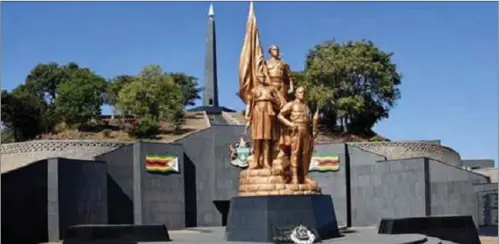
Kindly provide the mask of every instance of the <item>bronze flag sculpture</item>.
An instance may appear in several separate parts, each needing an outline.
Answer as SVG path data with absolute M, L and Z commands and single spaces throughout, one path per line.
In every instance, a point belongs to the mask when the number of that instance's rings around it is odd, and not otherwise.
M 316 112 L 312 118 L 309 107 L 305 104 L 305 88 L 301 87 L 295 90 L 295 99 L 290 102 L 290 96 L 293 92 L 294 86 L 289 67 L 285 62 L 280 59 L 278 45 L 272 45 L 269 49 L 270 59 L 266 61 L 262 49 L 252 1 L 250 7 L 245 37 L 239 64 L 239 96 L 246 105 L 245 117 L 247 125 L 250 129 L 253 142 L 253 156 L 249 163 L 249 167 L 240 174 L 239 196 L 280 195 L 297 195 L 320 194 L 320 189 L 315 181 L 311 180 L 308 176 L 308 168 L 313 150 L 313 141 L 317 133 L 318 113 Z

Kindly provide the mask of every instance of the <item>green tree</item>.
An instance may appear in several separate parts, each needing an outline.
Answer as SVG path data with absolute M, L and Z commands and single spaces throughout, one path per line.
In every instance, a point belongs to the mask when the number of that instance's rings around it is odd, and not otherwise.
M 56 92 L 57 86 L 68 79 L 68 75 L 67 70 L 57 64 L 57 63 L 52 62 L 48 63 L 42 63 L 35 66 L 30 72 L 25 81 L 25 87 L 23 87 L 33 93 L 36 93 L 50 104 L 54 102 L 56 98 Z M 71 68 L 74 68 L 75 63 L 71 63 Z
M 31 94 L 20 89 L 9 92 L 2 90 L 1 99 L 1 116 L 3 125 L 7 128 L 14 141 L 23 141 L 35 138 L 41 132 L 42 120 L 42 113 L 44 110 L 45 104 L 43 100 L 38 96 Z
M 135 78 L 134 76 L 126 75 L 119 75 L 110 80 L 107 85 L 105 96 L 105 103 L 111 106 L 113 111 L 113 118 L 116 113 L 117 115 L 117 110 L 121 110 L 119 111 L 123 114 L 121 115 L 126 115 L 126 111 L 123 111 L 123 109 L 119 108 L 118 100 L 121 89 L 132 82 Z
M 119 93 L 118 105 L 129 111 L 136 116 L 138 123 L 137 127 L 141 131 L 133 131 L 135 135 L 143 137 L 147 136 L 151 136 L 151 131 L 158 131 L 148 127 L 159 127 L 159 121 L 164 119 L 170 121 L 174 125 L 174 129 L 179 130 L 182 123 L 183 113 L 183 105 L 184 99 L 181 87 L 175 83 L 172 77 L 162 71 L 159 65 L 150 65 L 145 67 L 141 73 L 129 84 L 123 87 Z
M 184 103 L 183 101 L 184 106 L 190 106 L 195 105 L 196 100 L 202 98 L 199 96 L 199 92 L 201 92 L 201 88 L 198 85 L 197 78 L 192 76 L 190 76 L 184 73 L 168 73 L 168 76 L 172 77 L 174 82 L 181 87 L 183 96 L 184 98 Z
M 26 78 L 24 84 L 20 85 L 16 90 L 22 90 L 23 92 L 38 96 L 48 105 L 43 108 L 42 115 L 42 132 L 51 132 L 56 124 L 60 122 L 61 119 L 56 115 L 55 101 L 58 96 L 57 89 L 59 85 L 71 79 L 71 74 L 80 69 L 76 63 L 72 62 L 68 63 L 67 65 L 61 66 L 53 62 L 48 63 L 42 63 L 35 66 L 30 72 Z
M 68 79 L 57 86 L 56 92 L 57 96 L 55 100 L 55 112 L 69 125 L 80 125 L 85 123 L 90 119 L 95 117 L 101 114 L 101 107 L 103 103 L 103 97 L 106 87 L 106 80 L 88 69 L 73 68 L 68 67 Z
M 340 120 L 340 125 L 346 133 L 349 129 L 355 129 L 355 132 L 367 132 L 379 120 L 388 116 L 388 112 L 395 104 L 396 100 L 400 98 L 400 92 L 398 87 L 401 83 L 401 76 L 396 70 L 396 65 L 391 62 L 392 53 L 388 53 L 380 50 L 371 41 L 363 41 L 340 43 L 333 41 L 325 42 L 312 48 L 307 55 L 305 71 L 305 83 L 311 91 L 311 98 L 316 103 L 320 102 L 323 107 L 322 112 L 324 117 L 332 118 L 329 125 L 332 129 L 336 124 L 336 119 Z M 327 101 L 319 99 L 327 94 Z

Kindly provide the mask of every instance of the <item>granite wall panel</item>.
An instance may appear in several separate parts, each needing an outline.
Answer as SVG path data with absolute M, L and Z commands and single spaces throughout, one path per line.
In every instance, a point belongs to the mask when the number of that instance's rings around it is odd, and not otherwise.
M 229 210 L 230 202 L 231 198 L 237 196 L 239 187 L 239 176 L 242 169 L 234 166 L 230 163 L 230 159 L 229 146 L 239 141 L 240 137 L 243 136 L 244 130 L 244 126 L 212 125 L 211 129 L 213 130 L 214 136 L 216 138 L 216 142 L 214 145 L 214 178 L 215 182 L 214 197 L 212 202 L 217 210 L 217 220 L 220 225 L 225 226 Z
M 42 160 L 21 168 L 2 174 L 1 179 L 1 238 L 1 242 L 5 244 L 32 243 L 41 243 L 48 242 L 48 206 L 47 173 L 47 160 Z
M 40 161 L 2 175 L 2 243 L 34 243 L 57 242 L 63 238 L 65 230 L 69 225 L 80 224 L 107 224 L 107 168 L 105 162 L 99 162 L 58 158 L 52 158 L 47 160 Z
M 216 141 L 212 128 L 209 128 L 175 141 L 183 145 L 186 161 L 191 163 L 191 167 L 194 168 L 196 189 L 195 193 L 196 205 L 196 219 L 190 218 L 189 226 L 217 226 L 221 225 L 221 217 L 213 202 L 215 191 L 215 170 L 213 166 L 215 163 L 215 153 L 213 145 Z M 189 197 L 193 198 L 192 193 Z
M 224 125 L 218 125 L 210 127 L 212 128 L 216 142 L 214 145 L 214 150 L 215 184 L 214 201 L 230 201 L 231 198 L 237 196 L 239 185 L 239 177 L 241 169 L 233 166 L 230 162 L 229 146 L 239 141 L 240 137 L 243 136 L 244 130 L 244 126 Z
M 347 150 L 351 166 L 353 167 L 367 165 L 373 165 L 377 162 L 386 160 L 386 157 L 364 150 L 354 145 L 351 145 L 347 144 Z
M 185 227 L 197 227 L 197 198 L 196 175 L 196 168 L 193 161 L 184 152 L 184 164 L 183 168 L 184 186 L 184 191 L 185 213 Z
M 477 184 L 472 186 L 477 194 L 478 202 L 478 221 L 477 225 L 482 226 L 498 226 L 498 183 L 487 183 L 485 184 Z
M 322 193 L 331 195 L 334 205 L 337 220 L 339 226 L 348 226 L 348 211 L 349 211 L 347 203 L 347 168 L 345 152 L 345 144 L 338 143 L 340 144 L 317 144 L 315 147 L 315 153 L 322 155 L 338 155 L 340 160 L 340 169 L 336 172 L 310 172 L 310 177 L 317 181 L 322 190 Z
M 141 224 L 162 224 L 166 225 L 168 229 L 172 230 L 185 228 L 185 211 L 184 180 L 184 154 L 182 145 L 178 144 L 152 143 L 145 142 L 139 143 L 140 153 L 139 162 L 140 180 L 136 179 L 136 183 L 140 184 L 140 193 L 135 193 L 141 195 L 140 199 L 142 211 Z M 171 155 L 177 157 L 179 168 L 179 172 L 163 173 L 152 173 L 147 171 L 145 167 L 146 155 Z
M 438 161 L 429 158 L 430 167 L 429 165 L 430 177 L 430 182 L 439 182 L 462 181 L 469 181 L 473 184 L 478 184 L 489 183 L 488 177 L 471 171 L 465 170 L 459 167 L 448 164 Z
M 229 203 L 231 198 L 237 195 L 239 184 L 239 174 L 241 169 L 235 167 L 230 164 L 229 145 L 237 142 L 244 132 L 244 126 L 213 125 L 209 128 L 175 142 L 182 144 L 184 149 L 186 161 L 190 163 L 190 167 L 194 168 L 194 172 L 196 188 L 195 195 L 197 200 L 195 204 L 197 218 L 195 223 L 190 216 L 189 226 L 217 226 L 224 225 L 226 216 L 228 212 Z M 194 206 L 190 206 L 189 209 L 194 209 Z M 193 198 L 192 193 L 189 199 Z M 194 205 L 192 202 L 188 204 Z
M 59 217 L 59 233 L 60 239 L 64 239 L 64 234 L 66 230 L 70 225 L 83 224 L 107 224 L 108 214 L 107 209 L 107 163 L 99 161 L 76 160 L 59 158 L 57 159 L 49 159 L 49 170 L 55 163 L 57 166 L 57 177 Z
M 134 197 L 133 192 L 133 144 L 131 144 L 118 149 L 117 149 L 95 157 L 95 160 L 106 162 L 108 172 L 107 176 L 108 198 L 107 197 L 108 205 L 108 224 L 134 224 L 133 197 Z
M 380 162 L 370 165 L 352 166 L 351 170 L 352 226 L 370 226 L 378 224 L 381 218 L 389 218 L 425 216 L 425 184 L 424 159 L 409 159 L 407 160 L 396 160 Z
M 479 223 L 479 209 L 478 196 L 473 187 L 473 185 L 483 183 L 488 183 L 488 177 L 441 162 L 434 160 L 428 159 L 429 182 L 430 210 L 430 215 L 471 215 L 473 218 L 475 223 Z
M 60 227 L 59 194 L 59 175 L 58 158 L 51 158 L 47 160 L 47 194 L 48 213 L 47 217 L 48 225 L 48 241 L 55 242 L 61 239 Z

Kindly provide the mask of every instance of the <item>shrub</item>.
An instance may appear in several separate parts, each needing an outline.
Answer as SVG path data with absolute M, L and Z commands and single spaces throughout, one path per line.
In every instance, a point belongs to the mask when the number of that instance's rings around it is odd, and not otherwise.
M 153 118 L 149 116 L 147 116 L 137 120 L 136 122 L 128 132 L 130 136 L 133 136 L 139 138 L 148 138 L 158 134 L 159 132 L 159 125 L 158 121 Z
M 60 123 L 54 126 L 54 132 L 59 133 L 66 131 L 66 130 L 70 128 L 69 127 L 65 122 L 61 122 L 63 123 Z
M 110 129 L 104 129 L 102 132 L 105 138 L 111 138 L 112 130 Z
M 378 136 L 374 136 L 370 138 L 369 141 L 372 142 L 380 142 L 384 141 L 383 138 L 382 138 Z

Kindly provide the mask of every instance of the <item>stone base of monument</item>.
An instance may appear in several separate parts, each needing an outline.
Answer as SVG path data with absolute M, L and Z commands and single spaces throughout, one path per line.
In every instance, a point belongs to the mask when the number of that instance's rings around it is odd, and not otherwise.
M 286 196 L 260 196 L 238 197 L 232 198 L 229 211 L 226 229 L 226 241 L 270 242 L 277 243 L 292 243 L 292 236 L 301 240 L 314 237 L 315 241 L 339 237 L 340 235 L 337 224 L 333 203 L 330 195 L 288 195 Z M 310 231 L 307 235 L 306 228 Z M 295 229 L 300 226 L 302 228 Z
M 480 241 L 476 227 L 471 216 L 430 216 L 426 217 L 417 217 L 390 219 L 386 218 L 381 220 L 378 231 L 379 234 L 421 234 L 432 237 L 438 238 L 442 240 L 451 241 L 455 243 L 468 244 L 480 244 Z
M 94 244 L 121 243 L 126 244 L 144 242 L 161 242 L 170 241 L 170 239 L 166 226 L 162 225 L 77 225 L 71 226 L 65 232 L 63 244 Z

